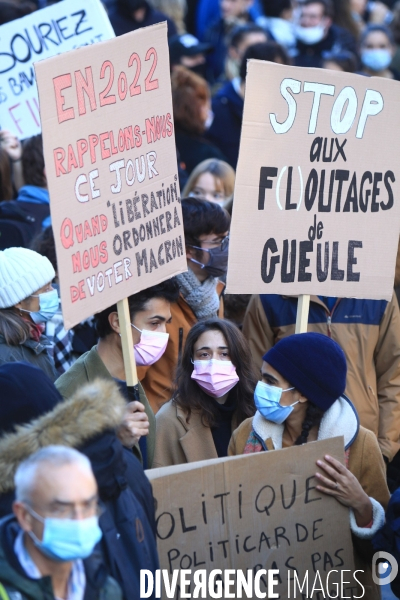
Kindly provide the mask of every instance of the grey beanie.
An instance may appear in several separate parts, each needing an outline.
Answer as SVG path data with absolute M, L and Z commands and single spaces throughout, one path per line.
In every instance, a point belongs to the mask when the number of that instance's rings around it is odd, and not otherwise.
M 25 299 L 53 280 L 55 276 L 54 268 L 48 259 L 34 251 L 20 247 L 13 247 L 0 251 L 0 309 L 8 308 L 14 306 L 21 301 Z

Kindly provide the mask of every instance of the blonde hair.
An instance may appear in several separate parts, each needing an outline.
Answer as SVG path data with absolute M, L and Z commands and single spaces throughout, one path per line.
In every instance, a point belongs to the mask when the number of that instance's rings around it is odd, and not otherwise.
M 192 172 L 183 190 L 182 195 L 183 197 L 187 197 L 196 185 L 200 176 L 205 173 L 209 173 L 213 175 L 214 179 L 220 181 L 223 187 L 223 191 L 226 199 L 230 199 L 233 196 L 235 180 L 235 171 L 229 164 L 221 160 L 212 158 L 205 160 L 198 164 Z
M 173 20 L 177 28 L 179 34 L 183 34 L 186 33 L 186 26 L 184 21 L 187 11 L 187 4 L 186 0 L 149 0 L 150 3 L 155 9 L 160 11 L 169 17 Z

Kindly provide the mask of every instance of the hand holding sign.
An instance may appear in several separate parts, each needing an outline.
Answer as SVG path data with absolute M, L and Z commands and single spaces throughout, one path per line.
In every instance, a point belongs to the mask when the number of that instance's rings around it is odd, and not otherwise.
M 131 448 L 138 443 L 141 437 L 148 435 L 149 431 L 149 421 L 145 411 L 145 407 L 141 402 L 133 401 L 128 404 L 126 408 L 122 423 L 118 429 L 117 435 L 122 444 L 127 447 Z

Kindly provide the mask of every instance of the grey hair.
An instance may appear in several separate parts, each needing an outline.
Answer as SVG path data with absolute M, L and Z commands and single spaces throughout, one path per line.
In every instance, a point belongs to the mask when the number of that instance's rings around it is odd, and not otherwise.
M 65 465 L 75 464 L 80 465 L 83 469 L 88 470 L 92 473 L 91 463 L 87 457 L 73 448 L 59 445 L 51 445 L 37 451 L 21 463 L 17 469 L 14 478 L 16 500 L 23 502 L 29 503 L 31 498 L 31 494 L 34 487 L 38 470 L 44 465 L 50 465 L 56 467 L 61 467 Z

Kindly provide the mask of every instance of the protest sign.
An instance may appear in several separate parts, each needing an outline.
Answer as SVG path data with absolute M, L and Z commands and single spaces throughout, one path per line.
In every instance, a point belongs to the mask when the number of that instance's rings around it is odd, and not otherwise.
M 156 526 L 161 569 L 166 569 L 170 575 L 175 569 L 206 569 L 208 573 L 215 569 L 253 570 L 254 575 L 259 569 L 277 569 L 279 584 L 274 590 L 280 594 L 280 598 L 306 597 L 304 587 L 302 596 L 297 587 L 297 597 L 293 592 L 295 576 L 303 583 L 307 572 L 309 593 L 316 579 L 321 581 L 325 591 L 335 589 L 335 582 L 340 581 L 340 571 L 349 570 L 343 594 L 331 597 L 352 597 L 351 588 L 357 597 L 357 583 L 353 578 L 354 568 L 348 509 L 334 499 L 316 490 L 316 461 L 328 453 L 344 463 L 343 437 L 326 440 L 270 452 L 213 460 L 145 471 L 151 481 L 156 502 Z M 337 573 L 331 573 L 327 581 L 327 574 L 336 568 Z M 264 576 L 262 592 L 266 591 Z M 216 597 L 241 597 L 221 595 Z
M 400 170 L 397 158 L 400 147 L 398 132 L 400 126 L 399 83 L 383 78 L 370 78 L 320 69 L 298 68 L 251 60 L 248 64 L 243 125 L 235 188 L 227 283 L 227 293 L 304 294 L 379 299 L 391 299 L 400 226 Z
M 0 42 L 1 46 L 0 61 L 0 129 L 9 129 L 22 139 L 38 134 L 41 130 L 38 99 L 33 63 L 71 49 L 109 39 L 114 37 L 114 32 L 104 8 L 100 0 L 64 0 L 54 5 L 8 23 L 0 27 Z
M 185 251 L 173 123 L 166 23 L 161 23 L 108 41 L 76 50 L 35 64 L 39 93 L 47 180 L 49 185 L 52 223 L 55 235 L 64 322 L 67 328 L 133 294 L 160 282 L 187 269 Z

